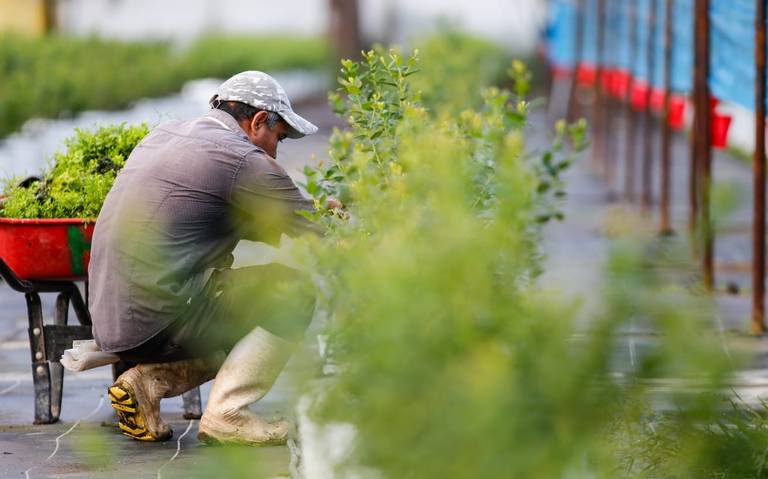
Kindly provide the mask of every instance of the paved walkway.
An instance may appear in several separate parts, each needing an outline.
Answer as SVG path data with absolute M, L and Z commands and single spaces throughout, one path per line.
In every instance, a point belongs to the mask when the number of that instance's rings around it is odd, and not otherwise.
M 639 201 L 631 204 L 617 199 L 624 186 L 623 155 L 626 138 L 625 118 L 619 116 L 612 119 L 609 130 L 614 147 L 610 152 L 617 161 L 616 181 L 608 186 L 591 166 L 589 151 L 568 174 L 568 196 L 563 223 L 553 225 L 546 230 L 544 249 L 547 255 L 546 271 L 541 281 L 544 286 L 560 290 L 564 295 L 584 301 L 582 316 L 587 316 L 598 307 L 604 279 L 601 274 L 607 260 L 611 245 L 612 225 L 643 222 L 642 228 L 657 228 L 659 153 L 655 152 L 653 213 L 645 218 L 640 214 Z M 719 268 L 716 274 L 716 292 L 712 297 L 714 312 L 711 327 L 701 333 L 714 335 L 728 355 L 738 351 L 746 352 L 750 359 L 742 369 L 733 372 L 733 383 L 740 396 L 749 402 L 757 402 L 759 398 L 768 398 L 768 339 L 750 336 L 751 280 L 749 269 Z M 713 176 L 716 188 L 728 189 L 731 203 L 720 221 L 715 250 L 715 262 L 719 265 L 739 263 L 748 265 L 751 258 L 750 226 L 751 222 L 752 175 L 750 164 L 723 151 L 714 151 Z M 688 203 L 688 167 L 690 159 L 688 140 L 685 135 L 677 134 L 673 141 L 672 223 L 677 235 L 664 241 L 674 245 L 683 255 L 690 254 L 687 235 Z M 653 331 L 631 323 L 617 341 L 617 364 L 619 369 L 633 367 L 642 351 L 655 346 Z M 690 261 L 690 268 L 685 270 L 685 281 L 688 286 L 700 281 L 698 261 L 690 257 L 681 257 L 682 262 Z M 637 131 L 637 185 L 635 190 L 639 199 L 642 156 L 641 132 Z M 657 143 L 659 132 L 657 124 L 654 129 Z M 542 124 L 539 118 L 534 124 Z

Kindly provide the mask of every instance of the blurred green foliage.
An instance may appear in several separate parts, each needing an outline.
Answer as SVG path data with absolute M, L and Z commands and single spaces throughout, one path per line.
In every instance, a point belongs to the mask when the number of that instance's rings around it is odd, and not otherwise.
M 532 156 L 526 143 L 531 76 L 523 63 L 503 64 L 512 84 L 510 90 L 493 87 L 495 74 L 473 78 L 474 91 L 454 98 L 422 89 L 461 90 L 478 70 L 473 55 L 464 55 L 460 36 L 431 41 L 450 44 L 463 62 L 444 68 L 437 64 L 454 59 L 379 50 L 367 52 L 361 62 L 343 61 L 332 104 L 350 128 L 332 134 L 330 163 L 306 170 L 306 187 L 319 209 L 312 218 L 328 227 L 328 236 L 293 242 L 298 259 L 320 278 L 321 304 L 332 319 L 326 327 L 335 374 L 308 389 L 314 399 L 313 418 L 322 424 L 341 422 L 354 425 L 355 437 L 344 463 L 338 464 L 337 477 L 449 478 L 617 478 L 731 478 L 764 477 L 768 432 L 762 410 L 730 405 L 721 394 L 740 358 L 724 349 L 712 331 L 712 304 L 682 287 L 678 277 L 688 266 L 669 242 L 628 231 L 615 244 L 601 282 L 591 289 L 601 305 L 583 324 L 577 321 L 578 305 L 564 301 L 557 292 L 543 291 L 534 280 L 542 267 L 540 236 L 543 223 L 562 218 L 563 176 L 572 158 L 565 145 L 585 146 L 585 123 L 558 123 L 544 152 Z M 254 474 L 259 460 L 247 449 L 209 450 L 195 471 L 183 471 L 184 476 L 215 473 L 245 477 Z M 66 158 L 104 158 L 101 139 L 119 143 L 108 131 L 71 140 Z M 628 344 L 637 330 L 653 332 L 653 339 L 641 349 Z M 420 75 L 443 75 L 440 86 L 416 87 Z M 326 207 L 330 195 L 344 200 L 344 209 Z
M 26 182 L 22 185 L 17 177 L 7 181 L 3 193 L 5 197 L 0 210 L 0 216 L 14 218 L 96 218 L 115 179 L 133 149 L 147 134 L 149 130 L 146 124 L 134 126 L 119 125 L 102 127 L 94 131 L 76 130 L 75 135 L 65 141 L 66 149 L 55 154 L 52 162 L 39 181 Z
M 284 37 L 203 37 L 182 51 L 175 51 L 168 42 L 124 42 L 95 38 L 78 38 L 59 36 L 32 38 L 7 34 L 0 36 L 0 137 L 17 130 L 27 120 L 34 117 L 54 118 L 89 109 L 120 109 L 140 98 L 158 96 L 175 92 L 188 80 L 204 77 L 226 77 L 243 70 L 254 69 L 269 71 L 297 68 L 322 68 L 327 65 L 329 56 L 326 41 L 314 38 Z
M 338 477 L 451 478 L 654 477 L 757 477 L 764 466 L 764 430 L 752 428 L 749 417 L 739 423 L 721 392 L 738 360 L 726 352 L 715 332 L 713 306 L 680 286 L 673 271 L 686 268 L 665 242 L 633 232 L 616 244 L 601 282 L 592 286 L 601 306 L 585 323 L 577 322 L 578 306 L 542 289 L 534 281 L 541 269 L 540 225 L 563 216 L 558 207 L 564 193 L 562 174 L 571 163 L 564 144 L 585 146 L 585 123 L 558 123 L 543 155 L 529 155 L 526 143 L 531 75 L 521 62 L 510 67 L 511 91 L 489 87 L 493 74 L 466 81 L 478 72 L 476 62 L 451 63 L 463 50 L 454 38 L 435 40 L 453 45 L 451 58 L 373 50 L 359 63 L 344 61 L 332 105 L 348 121 L 349 129 L 333 133 L 330 164 L 307 169 L 307 187 L 320 211 L 312 217 L 330 228 L 327 238 L 309 241 L 302 252 L 305 264 L 322 277 L 322 302 L 332 318 L 327 329 L 336 373 L 314 391 L 314 416 L 320 423 L 350 423 L 356 431 L 348 456 L 338 467 Z M 446 93 L 473 85 L 477 93 L 456 95 L 458 102 L 414 87 L 431 62 L 453 65 L 438 77 Z M 654 334 L 651 342 L 636 352 L 636 328 Z M 324 201 L 332 195 L 344 200 L 346 210 L 326 208 Z M 701 432 L 720 422 L 730 433 Z M 746 448 L 733 457 L 728 450 Z
M 525 99 L 530 89 L 531 76 L 524 63 L 515 61 L 507 71 L 515 91 L 494 87 L 495 76 L 477 77 L 479 106 L 472 108 L 473 98 L 461 97 L 467 102 L 462 110 L 455 114 L 453 105 L 423 96 L 423 92 L 415 89 L 412 80 L 424 75 L 424 69 L 436 69 L 432 64 L 442 61 L 435 58 L 420 62 L 418 49 L 405 59 L 396 49 L 386 52 L 379 48 L 364 53 L 362 62 L 343 60 L 339 78 L 340 88 L 329 96 L 334 111 L 346 120 L 350 128 L 345 131 L 335 129 L 331 137 L 330 163 L 305 169 L 307 192 L 314 197 L 318 212 L 316 219 L 332 229 L 337 219 L 345 220 L 342 211 L 329 212 L 326 206 L 327 197 L 335 197 L 347 205 L 352 201 L 363 203 L 376 198 L 372 194 L 356 200 L 352 199 L 352 192 L 362 180 L 372 183 L 373 187 L 386 188 L 408 168 L 398 160 L 405 116 L 420 116 L 431 123 L 432 128 L 462 140 L 462 148 L 452 155 L 466 158 L 472 166 L 472 179 L 476 187 L 471 196 L 472 204 L 480 216 L 495 206 L 497 156 L 500 143 L 513 129 L 519 137 L 527 125 L 527 119 L 531 104 Z M 569 137 L 576 151 L 586 147 L 586 123 L 582 121 L 569 125 L 562 121 L 557 123 L 550 146 L 539 155 L 530 155 L 521 148 L 520 155 L 533 174 L 531 184 L 534 194 L 535 223 L 545 223 L 553 219 L 563 219 L 558 206 L 565 196 L 562 175 L 572 162 L 564 152 L 564 138 Z M 463 86 L 466 79 L 457 71 L 444 78 L 442 83 L 449 89 L 456 83 Z M 465 50 L 472 53 L 475 43 L 471 40 Z M 464 50 L 457 46 L 457 55 L 461 56 Z M 465 64 L 465 70 L 473 69 L 473 65 Z M 457 160 L 457 168 L 465 163 Z
M 328 43 L 321 39 L 287 36 L 254 37 L 244 36 L 209 36 L 199 39 L 183 52 L 179 67 L 181 77 L 185 79 L 208 77 L 226 78 L 243 70 L 254 69 L 269 72 L 292 69 L 320 69 L 328 67 L 330 59 Z
M 413 88 L 421 93 L 424 103 L 432 108 L 433 113 L 446 114 L 457 114 L 467 108 L 480 107 L 483 101 L 482 94 L 483 89 L 491 85 L 500 85 L 508 81 L 506 70 L 512 59 L 508 52 L 498 45 L 486 40 L 468 35 L 457 30 L 447 29 L 420 42 L 418 48 L 421 55 L 425 60 L 421 67 L 421 74 L 413 78 Z

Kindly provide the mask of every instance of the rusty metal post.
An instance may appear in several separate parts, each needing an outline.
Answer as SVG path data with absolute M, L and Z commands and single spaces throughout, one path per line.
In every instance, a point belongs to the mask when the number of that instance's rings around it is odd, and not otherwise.
M 699 173 L 700 142 L 698 136 L 700 130 L 699 123 L 701 119 L 697 101 L 698 96 L 697 83 L 698 70 L 697 72 L 698 59 L 700 55 L 698 43 L 699 39 L 699 27 L 698 2 L 701 0 L 695 0 L 693 18 L 694 22 L 692 26 L 694 33 L 694 58 L 693 87 L 692 98 L 694 110 L 692 128 L 690 138 L 690 151 L 688 192 L 689 200 L 689 216 L 688 220 L 689 234 L 692 239 L 693 251 L 694 255 L 699 256 L 698 231 L 699 201 Z
M 628 12 L 630 25 L 629 34 L 630 46 L 629 44 L 630 72 L 629 98 L 625 99 L 625 106 L 624 110 L 627 117 L 626 142 L 626 153 L 624 177 L 624 187 L 626 199 L 631 202 L 635 200 L 635 179 L 637 114 L 633 110 L 631 104 L 631 93 L 634 88 L 634 68 L 635 56 L 638 50 L 637 30 L 637 13 L 634 1 L 629 3 Z
M 766 116 L 766 0 L 756 0 L 755 41 L 755 62 L 756 66 L 755 87 L 755 148 L 753 160 L 754 201 L 753 214 L 753 257 L 752 280 L 753 284 L 752 307 L 752 332 L 756 334 L 765 333 L 765 270 L 766 252 L 765 248 L 766 222 L 765 210 L 766 202 L 766 143 L 765 138 Z
M 57 9 L 56 0 L 43 0 L 42 4 L 43 12 L 43 18 L 44 30 L 46 34 L 50 34 L 55 32 L 57 28 Z
M 700 225 L 698 229 L 699 234 L 694 230 L 694 241 L 701 244 L 701 254 L 703 281 L 706 289 L 710 292 L 714 287 L 714 267 L 713 263 L 714 243 L 714 237 L 712 229 L 710 200 L 712 152 L 711 143 L 711 124 L 710 91 L 708 82 L 710 66 L 710 33 L 709 0 L 696 0 L 695 7 L 695 44 L 694 67 L 694 96 L 696 123 L 696 129 L 694 133 L 694 160 L 698 171 L 693 173 L 696 178 L 697 188 L 696 194 L 700 200 L 699 207 L 699 215 Z
M 574 63 L 572 71 L 571 85 L 566 115 L 567 122 L 576 122 L 577 98 L 576 92 L 578 88 L 578 69 L 583 57 L 583 47 L 584 41 L 585 21 L 584 6 L 585 0 L 578 0 L 576 8 L 576 23 L 574 45 Z
M 597 0 L 596 17 L 596 46 L 595 69 L 596 74 L 595 79 L 594 94 L 593 117 L 593 137 L 592 160 L 593 166 L 602 171 L 604 167 L 604 147 L 605 143 L 604 126 L 604 94 L 602 85 L 604 70 L 603 64 L 605 60 L 605 0 Z
M 669 124 L 671 83 L 672 49 L 673 25 L 674 25 L 673 10 L 674 0 L 666 0 L 665 4 L 664 53 L 664 106 L 662 119 L 661 156 L 660 212 L 660 233 L 663 235 L 672 234 L 670 205 L 671 187 L 671 128 Z
M 603 175 L 608 191 L 608 200 L 613 201 L 616 197 L 615 174 L 617 158 L 617 154 L 616 150 L 618 142 L 617 135 L 604 135 Z M 605 116 L 604 123 L 609 127 L 615 123 L 617 119 L 616 110 L 617 104 L 617 100 L 608 93 L 606 101 Z M 612 67 L 616 68 L 619 45 L 618 39 L 614 38 L 613 41 L 606 41 L 607 57 L 613 59 L 615 63 Z M 620 5 L 616 2 L 608 2 L 606 5 L 606 22 L 610 21 L 615 18 L 616 8 Z
M 329 0 L 330 14 L 330 21 L 329 32 L 334 53 L 339 58 L 347 58 L 356 59 L 360 57 L 362 46 L 360 36 L 358 0 Z
M 689 199 L 689 208 L 688 227 L 691 238 L 697 237 L 699 201 L 698 200 L 698 190 L 699 176 L 698 147 L 696 139 L 699 129 L 699 118 L 697 117 L 695 105 L 694 106 L 694 114 L 690 139 L 689 177 L 689 189 L 688 193 Z M 699 249 L 698 244 L 694 238 L 693 245 L 693 251 L 694 255 L 699 255 Z
M 650 104 L 653 79 L 655 72 L 654 58 L 655 48 L 657 5 L 656 0 L 650 0 L 649 4 L 648 19 L 648 31 L 646 59 L 648 80 L 648 89 L 646 93 L 645 101 L 643 147 L 641 209 L 643 213 L 650 213 L 652 202 L 653 180 L 652 182 L 653 164 L 654 124 L 652 111 Z

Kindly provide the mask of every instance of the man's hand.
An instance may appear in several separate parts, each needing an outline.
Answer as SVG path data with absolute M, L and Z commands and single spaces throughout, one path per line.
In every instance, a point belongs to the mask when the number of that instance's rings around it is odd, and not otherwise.
M 337 199 L 333 197 L 328 197 L 326 201 L 326 206 L 331 209 L 344 209 L 344 206 L 342 202 Z

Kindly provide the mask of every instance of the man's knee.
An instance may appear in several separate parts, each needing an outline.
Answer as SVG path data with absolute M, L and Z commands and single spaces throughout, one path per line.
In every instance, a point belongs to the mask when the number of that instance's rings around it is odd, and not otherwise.
M 255 281 L 248 288 L 248 298 L 245 303 L 254 305 L 253 311 L 240 311 L 245 316 L 256 314 L 256 324 L 276 335 L 289 340 L 297 340 L 301 338 L 310 323 L 314 313 L 316 298 L 316 290 L 311 278 L 307 273 L 276 264 L 271 264 L 252 271 L 255 275 L 250 275 L 249 281 Z
M 273 334 L 289 340 L 300 340 L 313 318 L 316 302 L 316 289 L 308 274 L 303 272 L 284 267 L 274 285 L 279 291 L 279 298 L 284 301 L 282 305 L 280 314 L 269 315 L 260 325 Z

